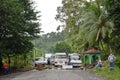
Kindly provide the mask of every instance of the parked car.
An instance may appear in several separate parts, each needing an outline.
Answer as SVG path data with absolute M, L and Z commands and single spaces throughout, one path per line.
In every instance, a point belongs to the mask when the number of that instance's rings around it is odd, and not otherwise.
M 47 59 L 43 57 L 37 57 L 34 62 L 35 64 L 36 67 L 38 64 L 47 64 Z
M 69 64 L 73 66 L 74 67 L 80 67 L 82 64 L 82 60 L 79 54 L 75 53 L 73 54 L 68 55 L 70 56 L 70 60 Z

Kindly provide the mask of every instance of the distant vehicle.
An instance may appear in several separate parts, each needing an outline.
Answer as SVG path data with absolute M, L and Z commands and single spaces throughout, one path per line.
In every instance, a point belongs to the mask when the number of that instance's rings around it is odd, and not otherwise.
M 54 65 L 57 66 L 61 66 L 67 64 L 68 64 L 68 55 L 67 57 L 66 53 L 55 53 L 55 58 L 54 62 L 55 60 Z
M 52 53 L 45 53 L 45 58 L 50 58 L 52 55 Z
M 36 67 L 38 64 L 47 64 L 47 59 L 43 57 L 37 57 L 34 62 L 35 64 Z
M 80 67 L 82 65 L 82 61 L 80 55 L 76 53 L 68 55 L 70 56 L 70 65 L 72 65 L 74 67 Z

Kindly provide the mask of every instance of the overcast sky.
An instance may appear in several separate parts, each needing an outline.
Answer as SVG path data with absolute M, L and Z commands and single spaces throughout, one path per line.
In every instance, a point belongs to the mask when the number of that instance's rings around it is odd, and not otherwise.
M 45 32 L 43 33 L 48 33 L 54 31 L 56 31 L 57 28 L 60 23 L 58 23 L 55 19 L 55 15 L 57 14 L 56 9 L 57 11 L 57 7 L 61 5 L 61 1 L 63 0 L 32 0 L 35 1 L 35 6 L 37 6 L 36 9 L 42 12 L 39 14 L 42 15 L 40 19 L 41 19 L 40 23 L 42 24 L 41 28 L 43 29 L 41 30 Z

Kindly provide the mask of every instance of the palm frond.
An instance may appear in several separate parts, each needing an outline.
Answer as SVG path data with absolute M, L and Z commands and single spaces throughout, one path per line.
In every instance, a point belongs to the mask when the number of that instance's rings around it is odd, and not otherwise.
M 106 37 L 106 33 L 107 31 L 105 27 L 103 25 L 102 29 L 101 34 L 102 32 L 102 38 L 104 39 Z

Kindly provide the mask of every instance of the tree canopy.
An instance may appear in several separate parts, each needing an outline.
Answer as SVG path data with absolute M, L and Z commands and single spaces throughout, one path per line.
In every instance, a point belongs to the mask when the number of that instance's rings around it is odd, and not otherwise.
M 38 15 L 37 16 L 38 12 L 36 12 L 34 7 L 33 6 L 33 2 L 30 1 L 32 0 L 0 0 L 0 69 L 2 65 L 2 55 L 7 56 L 14 54 L 24 53 L 28 53 L 29 51 L 33 49 L 33 45 L 31 41 L 33 39 L 38 36 L 36 34 L 40 32 L 40 27 L 39 29 L 40 23 L 39 25 L 38 20 L 39 16 Z
M 45 53 L 50 53 L 54 52 L 54 47 L 56 42 L 63 41 L 65 36 L 65 35 L 64 31 L 60 32 L 53 32 L 42 35 L 38 38 L 33 41 L 34 44 L 35 42 L 35 47 L 40 49 Z
M 37 22 L 38 18 L 37 13 L 39 12 L 35 12 L 34 8 L 32 6 L 33 3 L 28 0 L 1 0 L 0 3 L 0 16 L 1 14 L 0 19 L 0 50 L 1 48 L 0 52 L 3 53 L 8 53 L 6 52 L 13 53 L 23 53 L 27 52 L 33 48 L 33 46 L 30 40 L 36 36 L 36 30 L 39 34 L 39 23 Z
M 69 44 L 68 44 L 64 41 L 60 41 L 62 42 L 58 42 L 55 44 L 54 53 L 59 52 L 71 53 L 72 51 L 72 50 Z
M 70 0 L 63 0 L 62 3 L 63 5 L 58 7 L 57 12 L 58 10 L 58 14 L 56 15 L 56 19 L 64 23 L 65 25 L 65 30 L 67 38 L 66 38 L 71 45 L 74 50 L 75 51 L 80 52 L 87 49 L 95 47 L 96 48 L 98 48 L 104 51 L 106 50 L 108 51 L 111 49 L 113 49 L 113 51 L 116 51 L 115 47 L 116 47 L 120 46 L 118 43 L 117 45 L 117 40 L 118 42 L 120 38 L 119 35 L 119 30 L 120 30 L 118 26 L 119 26 L 119 13 L 118 15 L 120 3 L 118 0 L 108 1 L 110 0 L 89 0 L 91 1 L 83 0 L 76 0 L 78 1 Z

